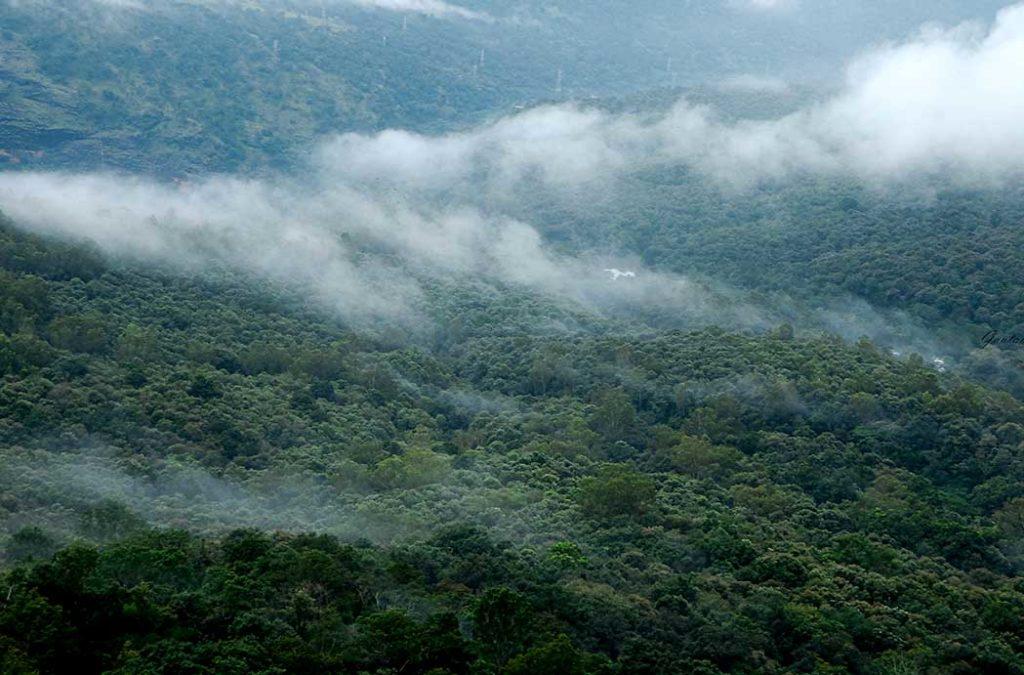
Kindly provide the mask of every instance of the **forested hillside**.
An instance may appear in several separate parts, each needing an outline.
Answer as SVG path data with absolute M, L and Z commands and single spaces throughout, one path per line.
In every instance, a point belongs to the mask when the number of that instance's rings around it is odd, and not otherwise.
M 1024 79 L 1024 7 L 996 0 L 687 0 L 515 0 L 0 0 L 0 673 L 611 675 L 841 673 L 864 675 L 1024 674 Z
M 3 469 L 7 597 L 0 608 L 6 672 L 183 670 L 189 672 L 345 670 L 556 672 L 706 672 L 861 671 L 1019 672 L 1022 542 L 1024 409 L 1017 400 L 935 372 L 919 360 L 893 360 L 868 342 L 793 338 L 788 328 L 754 337 L 709 330 L 651 335 L 595 326 L 574 336 L 510 335 L 503 323 L 550 312 L 526 298 L 472 322 L 473 296 L 435 296 L 432 312 L 466 315 L 463 332 L 428 349 L 369 338 L 232 277 L 185 279 L 106 262 L 88 251 L 4 230 Z
M 910 313 L 952 345 L 980 347 L 980 338 L 990 330 L 1024 333 L 1024 304 L 1020 293 L 1024 279 L 1018 260 L 1024 247 L 1022 192 L 1018 183 L 999 189 L 956 189 L 944 184 L 897 186 L 884 192 L 850 181 L 817 179 L 768 185 L 758 190 L 739 194 L 715 189 L 682 170 L 638 173 L 611 200 L 568 205 L 573 218 L 558 220 L 543 209 L 523 212 L 535 222 L 553 222 L 551 234 L 576 246 L 613 246 L 636 251 L 647 263 L 682 273 L 697 270 L 738 287 L 788 293 L 818 302 L 828 298 L 861 298 L 874 307 L 894 307 Z

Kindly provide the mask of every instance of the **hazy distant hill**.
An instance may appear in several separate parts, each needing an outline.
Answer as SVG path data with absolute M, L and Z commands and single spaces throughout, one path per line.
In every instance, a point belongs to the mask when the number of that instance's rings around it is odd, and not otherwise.
M 641 3 L 581 2 L 464 3 L 478 18 L 405 13 L 361 7 L 348 2 L 278 1 L 272 3 L 170 0 L 136 5 L 97 0 L 46 2 L 4 0 L 0 10 L 0 166 L 108 166 L 174 175 L 193 171 L 251 169 L 284 164 L 295 149 L 326 132 L 397 127 L 433 131 L 464 125 L 543 99 L 631 94 L 643 90 L 726 81 L 739 75 L 780 75 L 797 80 L 817 80 L 866 43 L 903 36 L 928 17 L 951 21 L 992 11 L 1000 2 L 862 3 L 852 10 L 834 3 L 815 3 L 799 13 L 757 10 L 716 0 L 683 3 L 651 0 Z

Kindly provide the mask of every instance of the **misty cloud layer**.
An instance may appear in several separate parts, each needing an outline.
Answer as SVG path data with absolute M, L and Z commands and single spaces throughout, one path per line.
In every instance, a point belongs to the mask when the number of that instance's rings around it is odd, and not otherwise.
M 0 208 L 22 226 L 40 232 L 94 240 L 106 252 L 200 269 L 212 261 L 277 282 L 300 285 L 326 306 L 352 320 L 385 319 L 419 324 L 422 277 L 469 277 L 519 285 L 579 303 L 602 313 L 647 306 L 699 321 L 746 327 L 764 325 L 774 318 L 688 279 L 659 273 L 627 261 L 563 255 L 551 251 L 536 228 L 506 215 L 510 203 L 536 191 L 596 191 L 631 171 L 683 164 L 721 185 L 736 188 L 816 171 L 849 175 L 869 181 L 910 179 L 942 172 L 962 182 L 1001 182 L 1020 175 L 1024 165 L 1024 82 L 1024 4 L 1003 11 L 989 31 L 977 26 L 925 31 L 915 42 L 880 49 L 851 65 L 843 92 L 830 100 L 777 120 L 724 123 L 711 110 L 681 101 L 661 114 L 616 114 L 575 105 L 541 106 L 469 131 L 436 137 L 392 129 L 374 135 L 342 134 L 321 144 L 303 175 L 262 180 L 215 176 L 179 185 L 114 174 L 0 173 Z M 602 270 L 632 263 L 636 279 L 611 280 Z
M 796 6 L 798 0 L 729 0 L 732 5 L 739 8 L 763 11 L 786 9 Z
M 350 179 L 374 182 L 388 181 L 428 190 L 445 190 L 482 178 L 489 189 L 488 198 L 504 193 L 525 180 L 537 180 L 554 189 L 584 185 L 643 167 L 684 164 L 720 183 L 734 187 L 811 172 L 845 174 L 871 181 L 898 180 L 942 173 L 964 183 L 999 182 L 1018 176 L 1024 167 L 1024 80 L 1019 71 L 1024 59 L 1024 5 L 1004 9 L 988 32 L 973 24 L 948 30 L 927 29 L 914 42 L 879 49 L 850 65 L 843 92 L 828 101 L 776 120 L 724 123 L 709 109 L 681 101 L 661 115 L 618 115 L 571 105 L 540 107 L 466 133 L 431 138 L 394 129 L 372 136 L 348 134 L 326 144 L 320 157 Z M 773 79 L 748 77 L 729 80 L 722 85 L 779 89 L 783 85 Z
M 526 224 L 500 215 L 489 215 L 471 207 L 441 207 L 414 203 L 400 195 L 353 189 L 326 171 L 304 183 L 212 178 L 193 185 L 174 186 L 118 175 L 75 175 L 25 172 L 0 175 L 0 202 L 14 221 L 35 231 L 58 236 L 91 240 L 109 254 L 171 263 L 193 271 L 215 263 L 309 291 L 322 305 L 354 322 L 384 320 L 412 327 L 424 324 L 420 278 L 465 278 L 515 285 L 575 302 L 598 312 L 650 308 L 705 324 L 712 315 L 728 325 L 762 326 L 765 320 L 751 307 L 725 302 L 726 296 L 683 278 L 641 269 L 637 280 L 614 281 L 604 271 L 610 262 L 604 259 L 561 256 L 548 251 L 538 231 Z
M 189 460 L 170 459 L 157 461 L 150 471 L 138 472 L 116 447 L 82 447 L 64 452 L 22 447 L 0 448 L 0 481 L 23 507 L 9 518 L 3 529 L 11 532 L 28 525 L 42 526 L 67 541 L 75 538 L 83 509 L 102 500 L 116 500 L 153 527 L 182 527 L 213 535 L 244 527 L 295 532 L 322 531 L 347 540 L 369 540 L 381 544 L 423 535 L 456 519 L 483 525 L 522 541 L 546 535 L 536 529 L 537 513 L 544 505 L 524 502 L 511 508 L 503 487 L 487 487 L 475 473 L 458 469 L 444 481 L 417 488 L 417 511 L 407 509 L 408 490 L 401 493 L 375 492 L 363 486 L 347 485 L 359 466 L 343 461 L 327 471 L 329 478 L 299 469 L 252 471 L 233 469 L 218 476 Z
M 460 6 L 438 0 L 340 0 L 355 5 L 391 11 L 416 13 L 438 17 L 454 17 L 473 20 L 491 20 L 487 14 L 470 10 Z
M 485 13 L 471 10 L 461 6 L 441 0 L 262 0 L 262 2 L 247 2 L 243 0 L 191 0 L 192 4 L 213 6 L 228 5 L 247 7 L 300 6 L 305 5 L 310 8 L 318 8 L 330 5 L 346 5 L 379 10 L 420 14 L 440 18 L 452 18 L 489 21 L 491 17 Z M 83 5 L 92 4 L 108 8 L 141 11 L 151 8 L 154 4 L 154 0 L 81 0 Z M 41 0 L 6 0 L 13 6 L 29 6 Z M 165 5 L 171 4 L 169 0 L 156 0 Z M 185 3 L 189 0 L 178 0 Z

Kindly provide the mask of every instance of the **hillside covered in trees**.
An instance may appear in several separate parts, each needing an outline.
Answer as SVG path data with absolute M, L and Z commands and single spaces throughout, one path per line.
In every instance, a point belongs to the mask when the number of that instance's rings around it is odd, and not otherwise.
M 1024 674 L 1024 79 L 1024 6 L 998 1 L 703 0 L 452 2 L 441 0 L 0 0 L 0 673 L 445 675 Z
M 868 342 L 848 344 L 829 336 L 797 338 L 786 328 L 756 336 L 711 329 L 653 334 L 598 323 L 575 335 L 525 335 L 514 328 L 519 315 L 558 312 L 526 297 L 475 318 L 480 298 L 438 292 L 431 312 L 466 317 L 461 334 L 413 347 L 363 335 L 230 276 L 189 280 L 107 262 L 87 250 L 20 234 L 4 230 L 2 472 L 7 596 L 0 609 L 6 671 L 200 672 L 359 670 L 374 672 L 844 672 L 1019 672 L 1022 667 L 1021 620 L 1024 406 L 1009 396 L 937 372 L 918 359 L 894 359 Z

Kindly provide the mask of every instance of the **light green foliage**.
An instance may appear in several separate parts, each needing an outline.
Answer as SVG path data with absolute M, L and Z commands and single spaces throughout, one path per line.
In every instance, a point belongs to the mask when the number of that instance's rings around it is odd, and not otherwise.
M 578 545 L 573 542 L 565 541 L 553 543 L 547 552 L 547 560 L 558 569 L 565 570 L 575 570 L 585 567 L 588 563 L 588 559 L 583 553 Z

